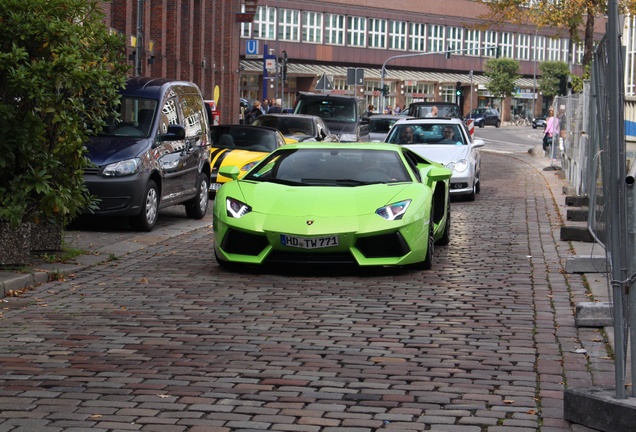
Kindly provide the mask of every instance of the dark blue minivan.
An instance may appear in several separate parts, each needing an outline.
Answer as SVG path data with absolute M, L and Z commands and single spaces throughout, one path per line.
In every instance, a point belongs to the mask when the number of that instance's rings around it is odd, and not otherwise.
M 159 209 L 176 204 L 184 204 L 188 217 L 202 219 L 207 212 L 210 168 L 209 120 L 200 90 L 194 83 L 158 78 L 136 77 L 128 80 L 126 86 L 121 92 L 121 103 L 118 118 L 112 120 L 102 132 L 90 139 L 86 146 L 93 166 L 85 170 L 84 179 L 90 193 L 98 198 L 98 208 L 85 212 L 105 216 L 128 216 L 136 229 L 149 232 L 156 226 Z

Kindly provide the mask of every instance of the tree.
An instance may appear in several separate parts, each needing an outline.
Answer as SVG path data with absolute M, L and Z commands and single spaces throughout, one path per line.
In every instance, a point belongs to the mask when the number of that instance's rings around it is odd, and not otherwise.
M 36 222 L 48 221 L 63 224 L 93 204 L 83 181 L 83 171 L 89 165 L 84 144 L 89 136 L 104 127 L 106 117 L 115 114 L 114 107 L 119 101 L 118 90 L 123 87 L 128 69 L 126 62 L 123 37 L 112 32 L 104 23 L 98 0 L 1 0 L 0 5 L 0 100 L 0 222 L 9 222 L 13 227 L 23 222 Z
M 541 78 L 538 80 L 540 88 L 544 96 L 551 97 L 561 94 L 560 87 L 560 82 L 564 79 L 567 81 L 568 76 L 570 75 L 568 65 L 566 62 L 554 61 L 547 61 L 540 63 L 539 68 L 541 72 Z
M 588 66 L 592 60 L 594 45 L 593 37 L 595 17 L 600 14 L 605 14 L 607 7 L 607 0 L 569 0 L 565 1 L 543 0 L 479 0 L 488 7 L 489 13 L 478 17 L 485 20 L 483 27 L 488 27 L 508 23 L 534 26 L 538 28 L 549 27 L 561 29 L 567 33 L 571 44 L 569 48 L 571 54 L 573 45 L 581 42 L 581 30 L 583 30 L 584 53 L 582 63 L 584 67 Z M 621 11 L 636 12 L 636 0 L 620 0 Z
M 516 60 L 504 58 L 489 59 L 484 66 L 484 75 L 490 79 L 486 85 L 489 92 L 497 97 L 504 98 L 514 94 L 516 86 L 516 81 L 520 78 L 519 71 L 519 64 Z

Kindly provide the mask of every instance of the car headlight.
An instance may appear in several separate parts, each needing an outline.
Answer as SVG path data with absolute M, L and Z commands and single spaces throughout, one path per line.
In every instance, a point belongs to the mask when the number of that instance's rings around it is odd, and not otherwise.
M 446 167 L 451 170 L 460 173 L 465 171 L 468 169 L 469 165 L 468 161 L 465 159 L 461 159 L 461 160 L 448 163 Z
M 376 214 L 388 220 L 400 220 L 403 216 L 407 210 L 412 200 L 405 200 L 399 202 L 388 205 L 380 208 L 376 210 Z
M 241 167 L 240 170 L 243 171 L 247 172 L 260 162 L 261 161 L 255 161 L 248 163 Z
M 118 177 L 131 175 L 135 174 L 139 172 L 140 162 L 139 158 L 131 159 L 110 164 L 105 167 L 102 172 L 102 175 L 108 177 Z
M 235 218 L 239 218 L 247 214 L 252 211 L 251 207 L 244 203 L 238 200 L 228 197 L 226 200 L 226 206 L 227 216 Z
M 340 136 L 340 141 L 355 142 L 359 141 L 358 140 L 356 134 L 345 133 Z

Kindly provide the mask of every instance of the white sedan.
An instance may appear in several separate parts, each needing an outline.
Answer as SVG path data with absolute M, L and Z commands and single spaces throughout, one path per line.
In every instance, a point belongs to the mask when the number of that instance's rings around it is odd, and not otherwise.
M 400 120 L 393 125 L 384 142 L 398 144 L 409 148 L 427 159 L 440 163 L 452 170 L 450 194 L 462 196 L 471 201 L 475 199 L 475 195 L 480 192 L 480 186 L 481 160 L 479 148 L 484 146 L 484 141 L 471 138 L 461 120 L 454 118 L 409 118 Z

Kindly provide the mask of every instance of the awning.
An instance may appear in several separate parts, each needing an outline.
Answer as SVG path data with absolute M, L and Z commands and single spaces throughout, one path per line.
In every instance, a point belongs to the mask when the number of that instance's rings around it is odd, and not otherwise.
M 396 69 L 386 69 L 385 81 L 401 80 L 402 81 L 414 81 L 438 84 L 454 84 L 461 81 L 463 85 L 469 85 L 471 82 L 470 74 L 450 73 Z M 346 78 L 348 67 L 307 64 L 289 63 L 287 64 L 288 75 L 301 76 L 314 76 L 319 77 L 324 74 L 335 77 Z M 263 69 L 263 63 L 259 60 L 241 60 L 240 65 L 244 72 L 255 73 L 261 73 Z M 364 68 L 364 75 L 365 79 L 381 81 L 381 68 Z M 521 88 L 534 88 L 534 80 L 527 78 L 521 78 L 517 80 L 517 86 Z M 486 76 L 474 74 L 472 80 L 473 85 L 486 85 L 489 81 Z

